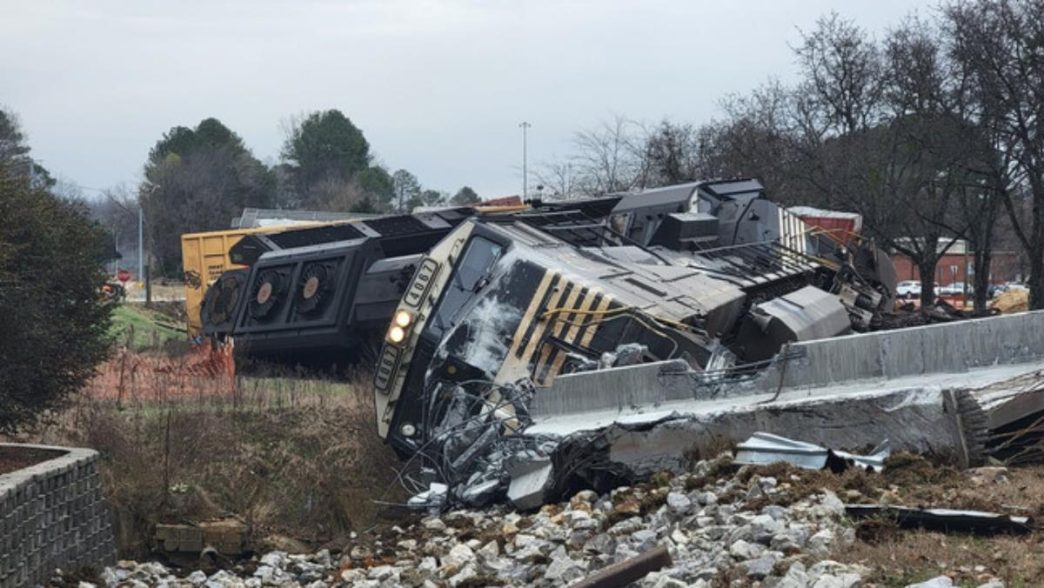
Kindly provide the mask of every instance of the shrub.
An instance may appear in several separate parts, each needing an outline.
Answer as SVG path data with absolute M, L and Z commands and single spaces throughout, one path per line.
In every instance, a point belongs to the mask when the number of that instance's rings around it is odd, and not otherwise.
M 59 198 L 47 191 L 32 187 L 26 177 L 10 173 L 0 161 L 0 430 L 8 431 L 33 421 L 45 410 L 55 408 L 91 376 L 97 363 L 105 357 L 109 346 L 107 336 L 110 309 L 98 302 L 99 287 L 104 280 L 101 263 L 105 242 L 103 231 L 87 219 L 80 205 Z

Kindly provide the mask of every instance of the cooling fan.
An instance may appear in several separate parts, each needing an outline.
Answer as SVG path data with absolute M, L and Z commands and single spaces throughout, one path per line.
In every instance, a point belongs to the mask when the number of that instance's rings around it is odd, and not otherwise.
M 232 270 L 224 273 L 220 276 L 214 285 L 209 288 L 205 296 L 201 312 L 201 317 L 204 327 L 219 328 L 234 320 L 242 289 L 247 279 L 248 270 Z
M 314 314 L 323 310 L 333 293 L 334 268 L 330 264 L 320 263 L 312 263 L 305 266 L 301 273 L 298 289 L 298 296 L 297 311 L 302 314 Z
M 252 295 L 249 302 L 249 313 L 255 319 L 265 319 L 270 317 L 281 304 L 284 292 L 284 277 L 280 272 L 273 270 L 264 270 L 258 275 L 251 289 Z

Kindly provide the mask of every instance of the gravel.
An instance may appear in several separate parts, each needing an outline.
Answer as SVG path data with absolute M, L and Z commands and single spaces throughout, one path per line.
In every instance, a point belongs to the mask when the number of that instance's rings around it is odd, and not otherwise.
M 483 511 L 456 511 L 430 516 L 404 528 L 394 527 L 372 537 L 361 536 L 336 555 L 325 550 L 303 556 L 274 551 L 224 571 L 173 570 L 155 562 L 122 561 L 100 573 L 99 583 L 108 586 L 157 586 L 171 588 L 227 588 L 359 586 L 368 588 L 509 585 L 562 586 L 659 545 L 667 545 L 674 565 L 646 576 L 637 586 L 667 588 L 735 583 L 773 588 L 845 588 L 860 586 L 870 571 L 865 567 L 828 560 L 830 552 L 855 540 L 840 499 L 828 490 L 785 507 L 773 504 L 756 508 L 786 488 L 788 482 L 759 476 L 754 469 L 710 483 L 705 476 L 731 458 L 726 453 L 715 459 L 698 463 L 692 473 L 633 488 L 617 488 L 605 496 L 582 490 L 564 503 L 548 505 L 533 513 L 521 513 L 498 507 Z M 948 586 L 946 579 L 936 578 L 918 586 Z M 95 585 L 83 582 L 79 588 L 91 588 Z M 1004 586 L 994 579 L 991 588 Z

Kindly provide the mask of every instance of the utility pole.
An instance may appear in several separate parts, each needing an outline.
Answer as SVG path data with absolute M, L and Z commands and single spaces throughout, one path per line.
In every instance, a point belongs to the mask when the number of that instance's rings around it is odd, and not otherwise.
M 527 131 L 532 125 L 524 120 L 519 126 L 522 128 L 523 142 L 523 201 L 528 200 L 528 184 L 527 161 Z
M 114 222 L 112 230 L 113 238 L 113 245 L 115 253 L 119 256 L 119 235 L 117 226 Z M 118 274 L 119 266 L 119 258 L 115 257 L 113 260 L 113 277 L 115 280 Z
M 143 243 L 143 210 L 139 201 L 138 220 L 138 246 L 139 260 L 137 277 L 139 282 L 144 282 L 144 266 Z

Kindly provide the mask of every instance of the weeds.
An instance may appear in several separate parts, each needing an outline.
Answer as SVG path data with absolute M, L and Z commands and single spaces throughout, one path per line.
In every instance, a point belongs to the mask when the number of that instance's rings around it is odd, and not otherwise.
M 378 514 L 373 499 L 402 500 L 401 489 L 394 483 L 397 458 L 376 436 L 374 412 L 368 377 L 361 373 L 341 382 L 294 378 L 292 373 L 272 378 L 201 376 L 189 370 L 164 370 L 166 359 L 128 354 L 115 358 L 109 375 L 122 371 L 122 377 L 98 380 L 57 418 L 24 440 L 91 447 L 101 452 L 100 471 L 109 503 L 114 513 L 121 556 L 138 558 L 149 549 L 153 526 L 159 522 L 177 523 L 233 515 L 249 523 L 256 547 L 288 537 L 314 548 L 343 540 L 350 531 L 360 531 L 374 525 Z

